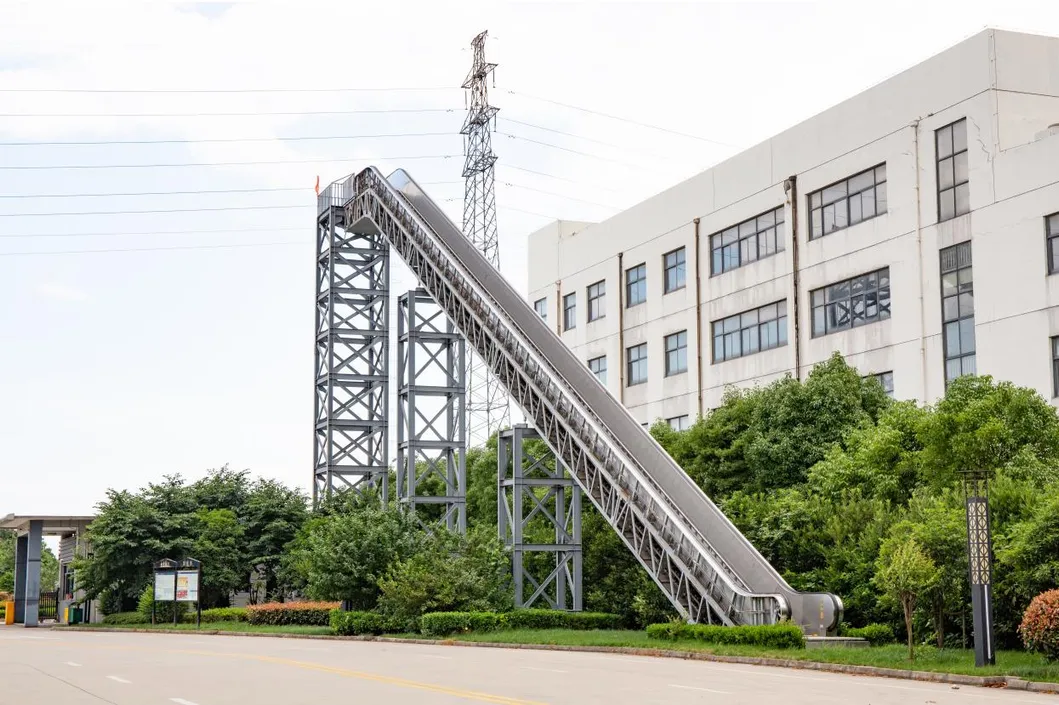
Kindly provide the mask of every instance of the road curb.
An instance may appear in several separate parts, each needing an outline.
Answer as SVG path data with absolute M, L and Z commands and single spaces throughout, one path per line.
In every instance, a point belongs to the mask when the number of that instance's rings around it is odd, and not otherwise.
M 206 635 L 344 641 L 352 641 L 480 648 L 491 648 L 598 653 L 607 653 L 711 662 L 774 667 L 938 683 L 960 686 L 1004 688 L 1042 693 L 1059 694 L 1059 683 L 1029 681 L 1021 678 L 1006 676 L 978 676 L 854 665 L 761 657 L 729 656 L 692 651 L 627 647 L 517 644 L 462 641 L 450 639 L 411 639 L 387 637 L 238 632 L 215 630 L 177 631 L 125 628 L 64 626 L 57 629 L 64 631 L 132 633 L 199 636 Z

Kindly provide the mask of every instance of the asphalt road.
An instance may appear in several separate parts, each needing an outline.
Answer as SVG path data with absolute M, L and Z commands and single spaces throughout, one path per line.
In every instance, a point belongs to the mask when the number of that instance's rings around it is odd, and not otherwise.
M 781 703 L 785 705 L 819 704 L 922 705 L 1033 703 L 1044 705 L 1059 702 L 1055 696 L 1019 692 L 808 672 L 794 670 L 619 655 L 358 642 L 166 634 L 85 633 L 0 627 L 0 705 L 291 705 L 341 703 L 372 705 L 446 705 L 459 703 L 609 705 Z

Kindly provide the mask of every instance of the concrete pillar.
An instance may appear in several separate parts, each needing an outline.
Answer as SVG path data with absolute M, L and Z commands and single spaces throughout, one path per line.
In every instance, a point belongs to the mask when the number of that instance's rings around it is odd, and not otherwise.
M 30 521 L 26 559 L 25 588 L 25 616 L 24 627 L 35 627 L 39 625 L 39 601 L 41 585 L 41 557 L 43 522 L 39 520 Z
M 18 536 L 16 540 L 14 584 L 15 618 L 15 622 L 20 624 L 24 622 L 25 616 L 25 589 L 26 571 L 28 536 Z

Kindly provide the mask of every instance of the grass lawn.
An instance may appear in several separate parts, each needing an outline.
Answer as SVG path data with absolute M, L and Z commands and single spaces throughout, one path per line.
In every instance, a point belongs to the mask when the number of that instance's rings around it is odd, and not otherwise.
M 215 623 L 204 623 L 200 626 L 202 631 L 220 631 L 236 633 L 279 633 L 313 635 L 327 635 L 331 633 L 330 627 L 324 626 L 288 626 L 254 625 L 243 622 L 217 622 Z M 147 624 L 132 625 L 86 624 L 78 626 L 92 628 L 137 629 L 143 629 L 159 631 L 198 631 L 195 624 L 182 623 L 177 625 L 167 623 L 154 625 Z
M 781 650 L 747 646 L 716 645 L 690 641 L 674 642 L 649 638 L 644 630 L 600 630 L 584 631 L 560 630 L 516 630 L 455 635 L 448 639 L 459 641 L 535 645 L 610 646 L 702 652 L 719 655 L 761 657 L 829 663 L 872 666 L 886 668 L 974 675 L 1007 675 L 1038 681 L 1059 682 L 1059 663 L 1050 664 L 1039 656 L 1019 651 L 997 651 L 997 666 L 975 669 L 973 651 L 956 649 L 940 650 L 933 647 L 920 647 L 915 663 L 908 662 L 906 646 L 898 644 L 867 648 L 826 648 L 807 650 Z M 329 627 L 303 626 L 265 626 L 236 622 L 202 624 L 202 630 L 242 633 L 279 633 L 317 635 L 331 634 Z M 161 625 L 82 625 L 89 627 L 144 629 L 163 631 L 196 631 L 195 624 Z M 403 638 L 425 638 L 420 634 L 387 635 Z
M 915 663 L 908 662 L 906 646 L 897 644 L 871 648 L 826 648 L 807 650 L 776 650 L 757 647 L 716 645 L 687 641 L 674 642 L 649 638 L 644 631 L 523 630 L 456 635 L 453 640 L 500 643 L 615 646 L 695 651 L 719 655 L 763 657 L 842 664 L 863 665 L 887 668 L 975 675 L 1006 675 L 1040 681 L 1059 682 L 1059 663 L 1050 664 L 1040 656 L 1020 651 L 997 651 L 997 666 L 975 669 L 973 651 L 954 649 L 941 650 L 931 647 L 919 648 Z

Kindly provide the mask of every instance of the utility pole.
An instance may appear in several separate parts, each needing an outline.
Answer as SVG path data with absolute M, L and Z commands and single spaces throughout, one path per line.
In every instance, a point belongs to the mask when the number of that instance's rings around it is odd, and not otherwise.
M 489 104 L 488 80 L 497 65 L 485 60 L 486 30 L 472 40 L 473 58 L 472 68 L 462 86 L 466 91 L 468 113 L 460 133 L 464 136 L 465 161 L 462 175 L 465 180 L 463 232 L 497 270 L 500 262 L 496 216 L 494 168 L 497 158 L 492 149 L 490 128 L 499 109 Z M 468 439 L 471 444 L 483 444 L 493 432 L 510 424 L 509 398 L 486 362 L 473 350 L 467 375 L 468 404 L 469 410 Z

